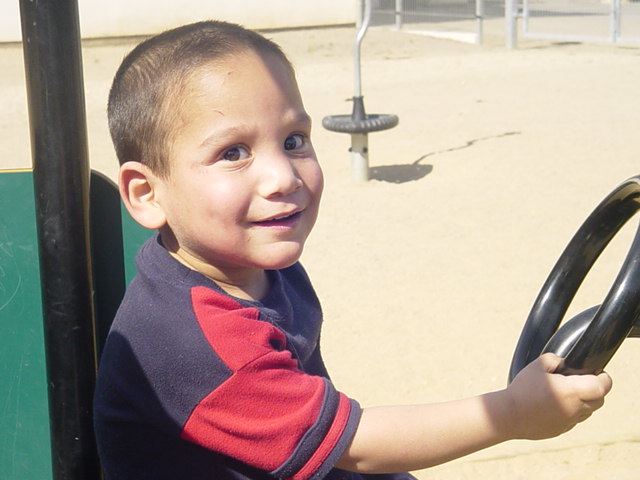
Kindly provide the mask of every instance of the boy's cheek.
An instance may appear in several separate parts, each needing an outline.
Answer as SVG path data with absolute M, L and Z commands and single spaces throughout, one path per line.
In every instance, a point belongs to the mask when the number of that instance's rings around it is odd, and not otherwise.
M 314 188 L 312 188 L 319 201 L 322 195 L 324 186 L 324 179 L 322 170 L 319 164 L 316 161 L 316 171 L 314 177 Z

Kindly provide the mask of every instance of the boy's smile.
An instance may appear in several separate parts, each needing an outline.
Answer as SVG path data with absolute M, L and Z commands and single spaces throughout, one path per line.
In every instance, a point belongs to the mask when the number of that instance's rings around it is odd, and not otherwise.
M 168 179 L 152 176 L 155 201 L 164 214 L 165 224 L 161 229 L 162 239 L 169 251 L 183 263 L 211 277 L 234 294 L 254 296 L 264 292 L 264 270 L 282 268 L 295 263 L 301 255 L 304 243 L 315 222 L 323 185 L 322 175 L 310 139 L 311 122 L 304 109 L 293 73 L 279 58 L 248 51 L 198 68 L 176 95 L 183 95 L 176 118 Z

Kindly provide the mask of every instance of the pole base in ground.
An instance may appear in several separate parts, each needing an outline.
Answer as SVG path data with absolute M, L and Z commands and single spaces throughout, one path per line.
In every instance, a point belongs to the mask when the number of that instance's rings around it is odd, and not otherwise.
M 360 134 L 351 134 L 351 146 L 350 150 L 351 154 L 351 171 L 352 179 L 356 182 L 367 182 L 369 178 L 368 140 L 368 136 L 365 132 Z

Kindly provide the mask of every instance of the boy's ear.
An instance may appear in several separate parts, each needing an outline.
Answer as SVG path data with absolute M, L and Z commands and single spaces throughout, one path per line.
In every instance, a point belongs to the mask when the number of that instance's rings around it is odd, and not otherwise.
M 148 167 L 139 162 L 132 161 L 124 163 L 120 168 L 119 175 L 119 189 L 122 200 L 126 208 L 134 220 L 144 227 L 150 229 L 158 229 L 166 224 L 166 218 L 163 210 L 156 200 L 156 193 L 155 189 L 159 180 L 151 171 Z

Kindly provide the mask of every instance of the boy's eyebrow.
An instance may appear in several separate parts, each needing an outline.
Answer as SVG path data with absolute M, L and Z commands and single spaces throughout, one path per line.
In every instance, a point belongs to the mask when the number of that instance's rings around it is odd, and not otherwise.
M 312 120 L 310 116 L 307 112 L 303 110 L 295 113 L 292 117 L 290 123 L 293 125 L 299 125 L 303 124 L 305 127 L 310 128 L 312 123 Z
M 205 138 L 200 145 L 200 147 L 204 147 L 210 145 L 216 145 L 216 138 L 221 137 L 231 137 L 242 133 L 247 130 L 243 127 L 237 126 L 229 127 L 217 130 L 212 133 Z
M 311 116 L 305 111 L 300 111 L 295 115 L 293 119 L 293 123 L 300 123 L 311 124 L 312 122 Z
M 242 134 L 249 130 L 249 127 L 242 125 L 233 125 L 235 126 L 226 127 L 215 131 L 204 139 L 200 145 L 202 147 L 216 143 L 215 139 L 219 137 L 227 137 Z M 304 124 L 306 128 L 311 126 L 312 120 L 309 114 L 305 111 L 300 111 L 292 115 L 289 121 L 285 116 L 285 121 L 293 125 L 297 125 Z

